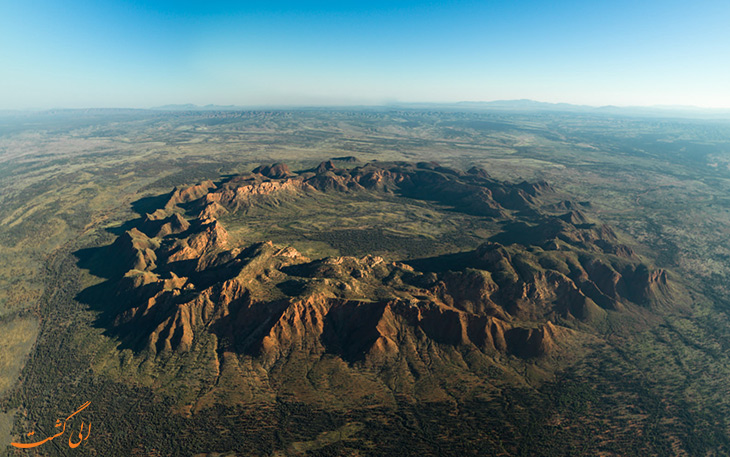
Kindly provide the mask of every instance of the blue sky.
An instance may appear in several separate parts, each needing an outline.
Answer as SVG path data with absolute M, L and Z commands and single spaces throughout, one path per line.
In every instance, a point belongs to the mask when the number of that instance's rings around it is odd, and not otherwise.
M 369 1 L 270 1 L 0 0 L 0 109 L 71 107 L 147 107 L 175 103 L 257 105 L 315 105 L 380 104 L 390 102 L 448 102 L 530 98 L 541 101 L 599 105 L 689 105 L 730 108 L 730 1 L 591 1 Z

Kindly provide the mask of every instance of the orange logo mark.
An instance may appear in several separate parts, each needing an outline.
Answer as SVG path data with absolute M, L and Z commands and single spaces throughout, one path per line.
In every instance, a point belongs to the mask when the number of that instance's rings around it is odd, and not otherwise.
M 19 448 L 31 448 L 39 446 L 60 436 L 65 433 L 66 427 L 66 423 L 74 416 L 89 406 L 91 402 L 87 401 L 76 411 L 67 417 L 62 423 L 60 419 L 55 424 L 55 428 L 62 427 L 61 431 L 49 437 L 37 442 L 31 443 L 11 443 L 12 446 Z M 78 441 L 74 442 L 73 433 L 69 438 L 69 447 L 74 448 L 78 447 L 81 443 L 89 437 L 91 427 L 90 422 L 87 427 L 86 436 L 83 436 L 84 426 L 84 422 L 82 421 L 80 430 L 78 434 Z M 32 431 L 25 436 L 32 436 L 36 432 Z

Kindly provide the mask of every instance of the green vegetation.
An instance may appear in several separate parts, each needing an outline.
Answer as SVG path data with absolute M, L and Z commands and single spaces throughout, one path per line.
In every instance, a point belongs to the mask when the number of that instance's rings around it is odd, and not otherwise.
M 275 452 L 327 455 L 655 455 L 721 456 L 730 453 L 730 398 L 727 381 L 730 377 L 730 251 L 727 245 L 730 223 L 730 129 L 728 123 L 549 114 L 312 111 L 308 112 L 78 114 L 74 112 L 6 122 L 0 140 L 0 440 L 15 410 L 14 438 L 32 429 L 40 436 L 52 430 L 55 417 L 63 417 L 89 399 L 95 428 L 84 450 L 99 455 L 183 455 L 206 454 L 270 455 Z M 171 187 L 251 169 L 261 163 L 283 161 L 293 169 L 306 169 L 330 157 L 353 155 L 360 159 L 434 161 L 464 169 L 479 164 L 498 179 L 544 179 L 573 200 L 593 203 L 586 211 L 617 227 L 621 240 L 683 282 L 691 294 L 639 332 L 622 332 L 620 320 L 605 328 L 607 342 L 548 382 L 509 387 L 495 381 L 496 391 L 464 401 L 414 405 L 400 398 L 389 408 L 326 410 L 281 397 L 273 409 L 232 407 L 216 404 L 191 414 L 175 410 L 177 401 L 135 381 L 125 352 L 116 353 L 117 341 L 98 324 L 98 312 L 77 301 L 77 293 L 101 281 L 78 267 L 74 251 L 109 244 L 125 222 L 138 217 L 132 203 L 170 191 Z M 331 200 L 287 202 L 273 208 L 254 208 L 250 220 L 223 220 L 240 239 L 272 239 L 278 243 L 291 243 L 308 255 L 381 253 L 391 258 L 415 258 L 473 248 L 478 218 L 448 212 L 448 208 L 387 198 Z M 117 353 L 119 379 L 103 375 L 97 363 Z M 55 444 L 37 449 L 43 455 L 67 455 L 67 447 Z M 276 212 L 276 224 L 263 222 L 266 212 Z
M 497 232 L 498 227 L 484 218 L 468 215 L 437 204 L 382 193 L 368 192 L 346 193 L 326 193 L 319 192 L 304 195 L 294 200 L 263 206 L 254 206 L 242 212 L 225 215 L 220 220 L 232 236 L 234 242 L 272 241 L 281 245 L 291 245 L 307 256 L 314 258 L 336 255 L 378 255 L 391 260 L 402 260 L 451 253 L 474 248 L 487 237 Z

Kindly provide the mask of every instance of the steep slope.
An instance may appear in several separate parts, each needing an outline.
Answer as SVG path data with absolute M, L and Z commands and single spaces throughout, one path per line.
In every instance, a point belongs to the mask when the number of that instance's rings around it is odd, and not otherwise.
M 184 189 L 176 189 L 164 206 L 118 238 L 113 247 L 126 273 L 116 280 L 121 309 L 108 330 L 141 357 L 162 369 L 171 360 L 192 362 L 212 343 L 216 382 L 207 395 L 200 394 L 195 407 L 203 407 L 213 394 L 240 384 L 229 379 L 244 376 L 232 368 L 244 362 L 263 375 L 245 381 L 258 400 L 286 392 L 308 400 L 364 390 L 362 395 L 388 391 L 418 399 L 437 400 L 456 394 L 452 381 L 487 389 L 489 382 L 480 374 L 486 365 L 498 368 L 506 380 L 523 381 L 510 367 L 519 360 L 547 373 L 580 356 L 586 344 L 597 341 L 602 323 L 612 314 L 645 315 L 655 307 L 671 305 L 672 284 L 664 271 L 645 265 L 628 246 L 622 245 L 613 231 L 576 209 L 558 215 L 543 210 L 554 191 L 546 182 L 509 184 L 491 179 L 485 170 L 473 168 L 466 173 L 432 164 L 372 163 L 351 169 L 337 169 L 331 160 L 306 173 L 294 174 L 283 164 L 259 167 L 250 174 L 232 177 L 219 185 L 208 182 Z M 378 192 L 449 205 L 453 210 L 474 214 L 502 224 L 504 230 L 473 250 L 403 263 L 374 256 L 309 259 L 292 248 L 266 242 L 232 247 L 226 228 L 215 218 L 221 214 L 244 211 L 249 206 L 301 198 L 324 192 Z M 334 372 L 321 383 L 303 383 L 298 374 L 323 367 Z

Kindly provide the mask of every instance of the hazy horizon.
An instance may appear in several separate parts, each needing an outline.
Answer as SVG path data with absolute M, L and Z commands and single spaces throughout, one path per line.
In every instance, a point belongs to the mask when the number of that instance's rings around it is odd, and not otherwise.
M 415 0 L 396 2 L 267 1 L 215 2 L 111 0 L 107 2 L 30 0 L 0 5 L 0 54 L 5 62 L 0 72 L 0 109 L 107 108 L 146 108 L 175 104 L 258 106 L 378 106 L 396 103 L 448 103 L 529 99 L 545 102 L 595 106 L 655 107 L 659 105 L 730 109 L 730 62 L 723 58 L 730 34 L 724 19 L 730 16 L 730 3 L 706 0 L 687 5 L 677 2 L 656 1 L 595 4 L 565 0 L 492 3 L 469 1 L 441 3 Z
M 663 112 L 688 112 L 726 114 L 730 113 L 730 108 L 692 105 L 669 105 L 665 104 L 645 105 L 620 105 L 612 104 L 602 105 L 574 104 L 566 102 L 548 102 L 530 99 L 514 99 L 506 100 L 461 100 L 450 102 L 419 101 L 407 102 L 396 100 L 386 101 L 381 103 L 337 104 L 273 104 L 237 104 L 193 103 L 181 102 L 150 106 L 62 106 L 51 106 L 16 108 L 5 108 L 0 106 L 0 112 L 39 113 L 52 111 L 109 110 L 141 110 L 198 110 L 215 109 L 231 110 L 264 109 L 324 109 L 355 108 L 421 108 L 436 107 L 453 108 L 499 110 L 503 108 L 507 109 L 532 111 L 537 105 L 548 111 L 564 109 L 580 109 L 600 111 L 606 109 L 613 109 L 621 111 L 641 110 Z

